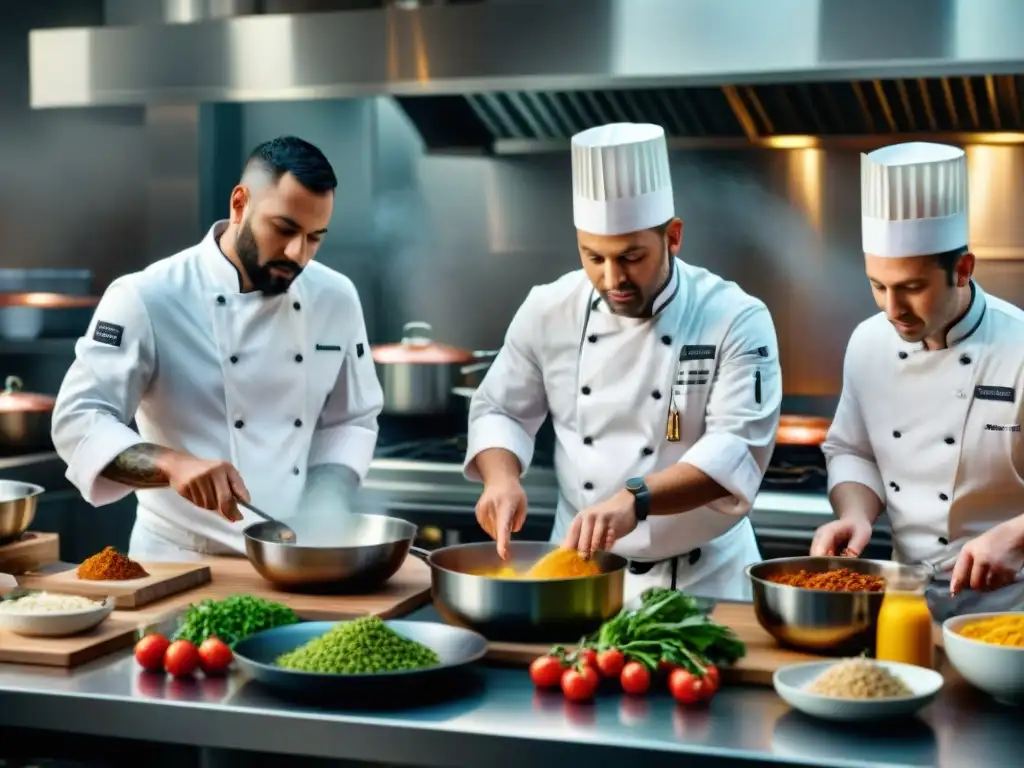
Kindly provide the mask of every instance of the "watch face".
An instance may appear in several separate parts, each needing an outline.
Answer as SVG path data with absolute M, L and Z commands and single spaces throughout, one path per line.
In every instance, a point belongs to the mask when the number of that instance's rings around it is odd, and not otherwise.
M 644 485 L 644 481 L 642 477 L 635 477 L 627 480 L 625 485 L 626 489 L 632 492 L 638 491 L 642 489 Z

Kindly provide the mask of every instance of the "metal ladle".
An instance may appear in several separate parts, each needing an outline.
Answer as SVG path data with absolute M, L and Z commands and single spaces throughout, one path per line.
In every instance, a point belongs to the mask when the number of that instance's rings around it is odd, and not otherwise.
M 275 526 L 272 534 L 279 542 L 295 544 L 297 540 L 297 536 L 293 529 L 251 504 L 240 499 L 236 499 L 237 504 L 262 518 Z

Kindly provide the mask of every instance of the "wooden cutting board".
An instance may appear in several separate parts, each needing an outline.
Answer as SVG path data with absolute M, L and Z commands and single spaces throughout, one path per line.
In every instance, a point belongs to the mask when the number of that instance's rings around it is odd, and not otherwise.
M 0 630 L 0 662 L 71 668 L 96 659 L 107 654 L 130 647 L 134 644 L 138 622 L 133 617 L 119 617 L 114 613 L 95 629 L 82 634 L 64 638 L 24 637 L 5 630 Z
M 16 575 L 31 571 L 59 561 L 59 537 L 58 533 L 38 532 L 26 532 L 21 538 L 8 544 L 0 545 L 0 573 Z
M 773 673 L 781 667 L 796 663 L 822 660 L 824 657 L 792 651 L 779 647 L 775 640 L 758 624 L 752 604 L 723 602 L 715 606 L 710 616 L 717 622 L 733 629 L 737 636 L 746 644 L 747 655 L 735 665 L 721 670 L 722 679 L 734 683 L 771 686 Z M 489 646 L 488 658 L 496 661 L 526 665 L 550 649 L 551 645 L 541 645 L 491 642 Z
M 212 581 L 196 589 L 167 598 L 145 608 L 147 619 L 154 620 L 179 611 L 190 604 L 206 599 L 220 600 L 233 595 L 246 594 L 282 603 L 292 608 L 304 620 L 335 620 L 371 614 L 386 618 L 393 618 L 405 615 L 430 601 L 430 569 L 426 564 L 411 555 L 396 574 L 380 589 L 370 594 L 354 595 L 321 595 L 286 592 L 275 587 L 261 577 L 247 559 L 239 557 L 207 557 L 201 561 L 212 572 Z
M 24 588 L 74 594 L 99 600 L 108 596 L 114 597 L 116 610 L 133 610 L 178 593 L 209 583 L 211 578 L 210 567 L 204 563 L 140 563 L 149 575 L 146 579 L 95 581 L 78 579 L 75 568 L 63 572 L 40 574 L 34 573 L 24 574 L 17 577 L 19 585 Z

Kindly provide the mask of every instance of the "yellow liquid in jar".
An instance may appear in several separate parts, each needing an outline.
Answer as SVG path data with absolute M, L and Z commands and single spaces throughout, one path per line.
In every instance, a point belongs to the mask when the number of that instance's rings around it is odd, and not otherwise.
M 924 594 L 917 592 L 886 591 L 878 618 L 876 644 L 876 658 L 881 661 L 900 662 L 933 669 L 935 665 L 935 651 L 933 635 L 933 621 Z

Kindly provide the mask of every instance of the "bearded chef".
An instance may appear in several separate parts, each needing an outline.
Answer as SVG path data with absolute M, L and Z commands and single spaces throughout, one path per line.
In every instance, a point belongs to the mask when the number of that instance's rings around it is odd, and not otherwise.
M 365 474 L 375 448 L 383 396 L 369 352 L 360 301 L 351 280 L 312 261 L 328 229 L 337 181 L 330 163 L 318 148 L 295 137 L 282 137 L 260 145 L 252 153 L 230 198 L 229 220 L 217 222 L 199 244 L 114 281 L 105 292 L 62 385 L 54 408 L 52 436 L 70 479 L 93 506 L 107 505 L 137 491 L 137 518 L 130 542 L 130 556 L 145 560 L 192 560 L 202 555 L 244 552 L 243 523 L 259 520 L 239 512 L 236 500 L 247 500 L 287 520 L 299 510 L 337 511 L 339 494 L 350 493 Z
M 748 515 L 774 448 L 781 401 L 781 377 L 774 324 L 764 304 L 718 276 L 678 260 L 683 224 L 675 215 L 665 134 L 659 126 L 644 124 L 610 124 L 585 131 L 572 138 L 574 217 L 583 268 L 531 291 L 511 322 L 503 347 L 471 402 L 465 474 L 484 483 L 476 518 L 506 558 L 510 533 L 520 529 L 527 514 L 527 500 L 519 480 L 531 463 L 536 432 L 550 413 L 557 438 L 556 467 L 560 493 L 552 540 L 585 554 L 609 549 L 630 559 L 625 596 L 631 600 L 649 586 L 661 585 L 722 599 L 746 599 L 750 593 L 743 566 L 761 560 Z
M 924 564 L 944 572 L 950 584 L 936 583 L 929 598 L 934 610 L 945 615 L 980 610 L 1003 610 L 1024 603 L 1024 585 L 1014 582 L 1024 558 L 1024 439 L 1021 435 L 1021 404 L 1024 399 L 1024 311 L 984 292 L 972 278 L 975 259 L 968 246 L 968 178 L 965 152 L 955 147 L 929 143 L 907 143 L 884 148 L 862 157 L 862 236 L 867 277 L 881 312 L 858 325 L 846 351 L 842 396 L 823 450 L 827 459 L 830 499 L 837 519 L 816 531 L 811 554 L 860 554 L 870 538 L 875 520 L 885 510 L 893 528 L 895 561 Z

